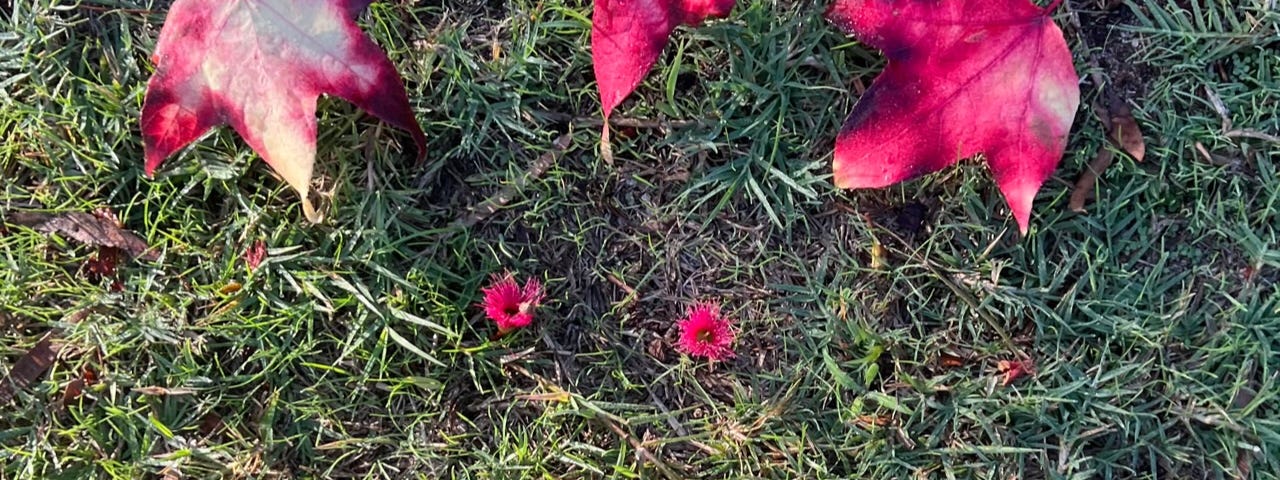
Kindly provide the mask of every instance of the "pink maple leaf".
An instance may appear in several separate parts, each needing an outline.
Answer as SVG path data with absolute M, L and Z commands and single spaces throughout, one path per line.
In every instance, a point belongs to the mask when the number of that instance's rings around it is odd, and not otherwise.
M 149 176 L 165 159 L 216 126 L 228 124 L 301 196 L 309 220 L 319 219 L 307 198 L 316 149 L 316 102 L 321 93 L 333 94 L 412 134 L 420 156 L 425 154 L 426 139 L 410 108 L 402 81 L 384 52 L 361 32 L 353 18 L 367 7 L 370 0 L 178 0 L 173 3 L 161 31 L 153 57 L 157 70 L 148 83 L 141 119 L 146 172 Z
M 1034 195 L 1059 164 L 1079 102 L 1078 77 L 1062 33 L 1049 16 L 1056 5 L 1043 9 L 1026 0 L 838 0 L 827 10 L 828 19 L 863 42 L 884 52 L 889 64 L 860 99 L 837 138 L 833 169 L 835 184 L 841 188 L 880 188 L 944 168 L 961 159 L 983 154 L 1023 234 L 1027 232 Z
M 678 25 L 698 25 L 707 19 L 727 16 L 735 4 L 735 0 L 595 0 L 591 40 L 593 65 L 604 116 L 607 121 L 613 110 L 634 90 L 657 61 L 671 34 Z
M 679 337 L 677 348 L 688 355 L 702 357 L 714 360 L 723 360 L 733 357 L 732 345 L 736 335 L 729 321 L 721 315 L 721 309 L 719 305 L 714 303 L 705 302 L 696 304 L 688 309 L 685 317 L 678 322 Z

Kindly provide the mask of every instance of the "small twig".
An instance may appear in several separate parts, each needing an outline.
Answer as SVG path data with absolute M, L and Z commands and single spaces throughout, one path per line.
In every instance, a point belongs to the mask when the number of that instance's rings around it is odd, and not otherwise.
M 468 214 L 455 222 L 453 226 L 461 228 L 469 228 L 490 217 L 499 209 L 507 204 L 533 180 L 543 175 L 565 152 L 570 145 L 572 138 L 571 134 L 564 134 L 555 140 L 552 150 L 541 155 L 532 163 L 524 174 L 518 177 L 511 183 L 469 210 Z
M 619 436 L 625 440 L 636 450 L 637 454 L 650 463 L 654 465 L 661 474 L 666 478 L 670 480 L 674 480 L 682 477 L 678 475 L 654 455 L 628 432 L 623 428 L 611 419 L 602 416 L 598 418 Z
M 607 279 L 616 286 L 625 292 L 624 298 L 613 305 L 616 310 L 621 310 L 633 302 L 638 298 L 638 292 L 633 288 L 628 285 L 622 280 L 611 273 L 607 274 Z
M 576 402 L 580 402 L 597 415 L 591 417 L 603 423 L 635 449 L 637 455 L 653 465 L 667 480 L 675 480 L 682 477 L 649 451 L 644 445 L 619 424 L 625 421 L 590 404 L 590 402 L 581 396 L 565 390 L 554 383 L 515 364 L 509 364 L 505 366 L 535 381 L 555 394 L 564 394 Z
M 1240 129 L 1229 131 L 1223 135 L 1229 138 L 1249 138 L 1271 142 L 1280 144 L 1280 137 L 1265 133 L 1252 130 Z
M 705 120 L 658 120 L 611 117 L 609 124 L 614 127 L 645 129 L 664 129 L 682 128 L 705 125 Z M 540 117 L 555 122 L 568 123 L 580 127 L 599 127 L 604 125 L 603 119 L 599 117 L 583 116 L 577 116 L 556 112 L 544 112 L 535 112 L 532 117 Z
M 1238 166 L 1241 162 L 1238 160 L 1211 153 L 1207 149 L 1202 143 L 1196 142 L 1194 146 L 1204 159 L 1208 163 L 1219 166 L 1233 167 Z
M 0 405 L 6 405 L 13 399 L 17 392 L 24 390 L 32 384 L 50 368 L 57 355 L 58 350 L 51 341 L 57 336 L 52 332 L 46 334 L 18 360 L 1 381 L 0 388 Z

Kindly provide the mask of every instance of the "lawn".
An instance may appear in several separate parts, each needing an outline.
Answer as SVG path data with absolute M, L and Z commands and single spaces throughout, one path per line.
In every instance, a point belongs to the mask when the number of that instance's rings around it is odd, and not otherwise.
M 359 20 L 402 73 L 430 150 L 420 164 L 409 136 L 334 98 L 321 99 L 316 189 L 325 220 L 307 223 L 296 195 L 229 129 L 219 129 L 145 177 L 138 121 L 154 46 L 169 2 L 140 0 L 12 0 L 0 11 L 0 353 L 0 461 L 0 478 L 832 478 L 905 479 L 1280 478 L 1280 141 L 1280 5 L 1274 0 L 1069 0 L 1056 12 L 1081 74 L 1082 102 L 1063 163 L 1038 194 L 1029 234 L 1021 237 L 985 165 L 975 160 L 884 190 L 838 191 L 830 182 L 833 139 L 857 98 L 884 65 L 882 55 L 850 39 L 822 18 L 827 0 L 741 0 L 728 19 L 678 31 L 652 74 L 615 114 L 612 162 L 601 159 L 599 108 L 590 64 L 588 0 L 457 0 L 377 2 Z M 93 212 L 103 208 L 156 249 L 154 259 L 121 259 L 114 272 L 101 273 L 104 251 L 14 223 L 15 214 Z M 1146 137 L 1146 161 L 1122 158 L 1102 173 L 1084 214 L 1066 207 L 1076 179 L 1108 141 L 1095 109 L 1109 95 L 1128 105 Z M 491 275 L 506 271 L 545 282 L 547 297 L 533 326 L 499 338 L 476 304 Z M 675 321 L 696 301 L 718 301 L 739 328 L 735 359 L 711 363 L 675 351 Z M 17 370 L 43 347 L 57 356 L 25 385 Z M 1006 384 L 1001 362 L 1026 362 L 1035 368 Z M 251 270 L 244 253 L 260 240 L 267 248 L 263 264 Z

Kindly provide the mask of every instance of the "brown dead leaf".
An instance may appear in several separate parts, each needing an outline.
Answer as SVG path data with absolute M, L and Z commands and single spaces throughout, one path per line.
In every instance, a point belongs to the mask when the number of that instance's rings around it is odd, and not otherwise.
M 52 365 L 57 355 L 57 351 L 52 342 L 53 334 L 47 334 L 30 349 L 17 361 L 0 383 L 0 405 L 8 404 L 19 391 L 28 387 L 37 381 Z
M 98 251 L 84 263 L 83 270 L 88 279 L 93 282 L 97 282 L 104 278 L 114 277 L 118 262 L 122 252 L 119 248 L 111 247 L 100 247 Z
M 97 283 L 106 278 L 112 279 L 110 289 L 115 292 L 122 292 L 125 286 L 120 279 L 115 277 L 117 266 L 124 254 L 120 248 L 103 246 L 81 266 L 81 270 L 90 282 Z
M 64 406 L 78 398 L 83 394 L 84 389 L 92 386 L 97 383 L 98 375 L 92 368 L 86 367 L 81 370 L 81 375 L 67 384 L 64 390 L 61 402 Z
M 1143 161 L 1145 156 L 1145 143 L 1140 129 L 1128 109 L 1124 107 L 1122 111 L 1112 116 L 1110 136 L 1112 142 L 1139 162 Z
M 61 404 L 65 405 L 73 401 L 81 396 L 85 387 L 87 386 L 85 380 L 81 378 L 76 378 L 68 383 L 64 388 Z
M 80 212 L 54 214 L 20 211 L 8 213 L 4 219 L 5 223 L 30 227 L 43 233 L 58 233 L 86 245 L 121 249 L 132 257 L 148 261 L 156 261 L 160 255 L 137 235 L 124 229 L 115 221 L 107 216 Z
M 1127 106 L 1119 102 L 1113 102 L 1112 106 L 1105 113 L 1096 103 L 1094 109 L 1107 129 L 1110 143 L 1140 162 L 1145 159 L 1145 143 L 1141 131 Z M 1072 191 L 1068 206 L 1071 211 L 1081 213 L 1085 212 L 1085 205 L 1092 197 L 1101 175 L 1114 161 L 1114 153 L 1103 146 L 1078 179 Z
M 1085 212 L 1085 204 L 1092 198 L 1094 190 L 1101 173 L 1113 163 L 1114 155 L 1110 150 L 1100 149 L 1094 160 L 1090 162 L 1085 171 L 1082 172 L 1073 189 L 1070 197 L 1068 206 L 1071 211 L 1081 213 Z
M 961 368 L 966 364 L 966 360 L 959 356 L 944 353 L 940 355 L 939 362 L 941 367 L 949 369 Z

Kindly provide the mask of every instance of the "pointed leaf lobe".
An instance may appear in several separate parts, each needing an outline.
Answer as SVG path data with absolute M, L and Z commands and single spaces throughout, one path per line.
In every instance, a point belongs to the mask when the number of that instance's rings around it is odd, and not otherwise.
M 1027 0 L 837 0 L 828 11 L 828 19 L 866 44 L 882 50 L 889 60 L 886 68 L 858 102 L 837 139 L 833 171 L 838 188 L 879 188 L 927 174 L 981 153 L 986 160 L 1023 233 L 1027 231 L 1033 197 L 1059 163 L 1079 102 L 1078 78 L 1061 32 L 1049 17 L 1049 9 L 1041 9 Z

